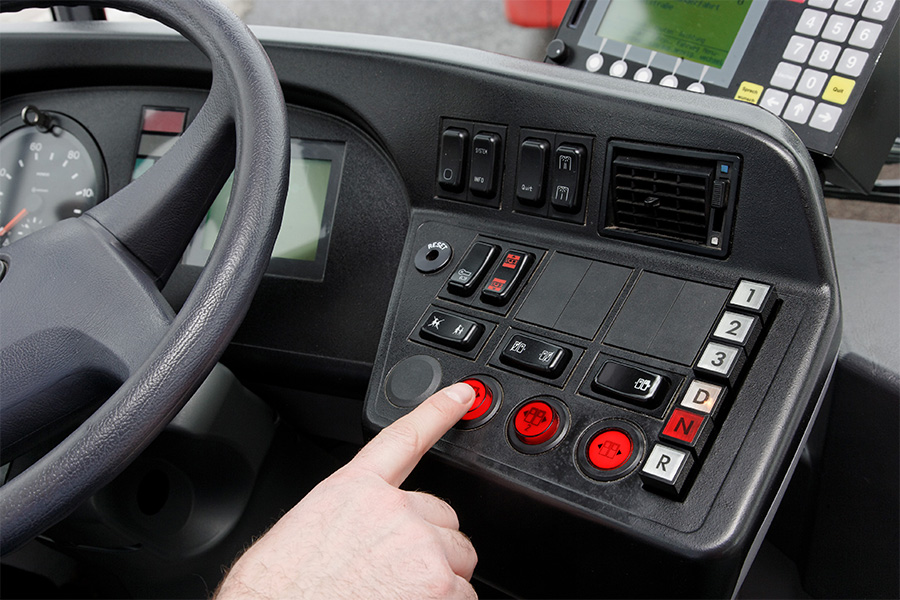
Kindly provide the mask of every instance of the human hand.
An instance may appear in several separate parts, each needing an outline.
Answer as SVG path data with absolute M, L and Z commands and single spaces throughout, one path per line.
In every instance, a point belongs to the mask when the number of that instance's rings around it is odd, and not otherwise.
M 477 598 L 469 582 L 477 561 L 475 549 L 460 531 L 456 513 L 447 503 L 427 493 L 403 491 L 398 488 L 428 449 L 462 417 L 471 406 L 476 395 L 469 385 L 458 383 L 436 393 L 411 412 L 383 430 L 345 466 L 320 483 L 239 559 L 223 582 L 216 597 L 220 600 L 232 598 Z

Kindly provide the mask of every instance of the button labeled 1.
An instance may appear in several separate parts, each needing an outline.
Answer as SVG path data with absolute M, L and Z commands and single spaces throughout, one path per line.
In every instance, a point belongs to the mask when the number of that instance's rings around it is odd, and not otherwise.
M 737 309 L 741 311 L 750 312 L 760 315 L 761 319 L 765 322 L 774 304 L 775 296 L 772 286 L 767 284 L 745 280 L 741 280 L 728 302 L 728 306 Z

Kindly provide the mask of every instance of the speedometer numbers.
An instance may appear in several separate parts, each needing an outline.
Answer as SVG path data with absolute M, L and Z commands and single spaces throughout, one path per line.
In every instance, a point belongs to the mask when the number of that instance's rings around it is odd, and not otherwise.
M 87 132 L 73 120 L 59 114 L 42 112 L 27 106 L 22 113 L 26 125 L 18 126 L 23 121 L 3 123 L 3 136 L 0 140 L 0 245 L 5 246 L 44 227 L 63 219 L 79 216 L 105 197 L 106 187 L 103 166 L 99 151 Z M 33 123 L 36 112 L 40 118 L 40 123 Z

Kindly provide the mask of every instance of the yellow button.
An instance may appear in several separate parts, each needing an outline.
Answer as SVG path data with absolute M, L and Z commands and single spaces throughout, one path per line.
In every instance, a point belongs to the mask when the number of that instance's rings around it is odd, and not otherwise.
M 842 77 L 836 75 L 831 77 L 822 96 L 824 100 L 842 105 L 847 102 L 855 85 L 855 80 Z
M 764 87 L 760 85 L 745 81 L 741 83 L 741 84 L 734 98 L 741 101 L 750 103 L 757 104 L 763 92 Z

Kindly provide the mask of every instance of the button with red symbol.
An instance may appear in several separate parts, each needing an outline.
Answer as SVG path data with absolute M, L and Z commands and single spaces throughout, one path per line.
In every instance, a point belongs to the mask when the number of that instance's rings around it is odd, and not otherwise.
M 548 450 L 561 440 L 565 433 L 568 420 L 566 407 L 556 398 L 542 396 L 528 400 L 517 407 L 513 412 L 508 425 L 508 432 L 511 443 L 517 449 L 528 454 L 534 454 Z
M 482 375 L 477 375 L 460 381 L 472 387 L 476 394 L 475 400 L 472 406 L 455 426 L 461 429 L 472 429 L 485 423 L 493 417 L 499 407 L 502 393 L 499 383 L 493 378 Z
M 577 447 L 577 456 L 579 465 L 588 476 L 596 480 L 607 481 L 619 478 L 631 471 L 639 462 L 643 452 L 644 436 L 636 426 L 626 421 L 614 420 L 606 420 L 594 425 L 582 434 Z

